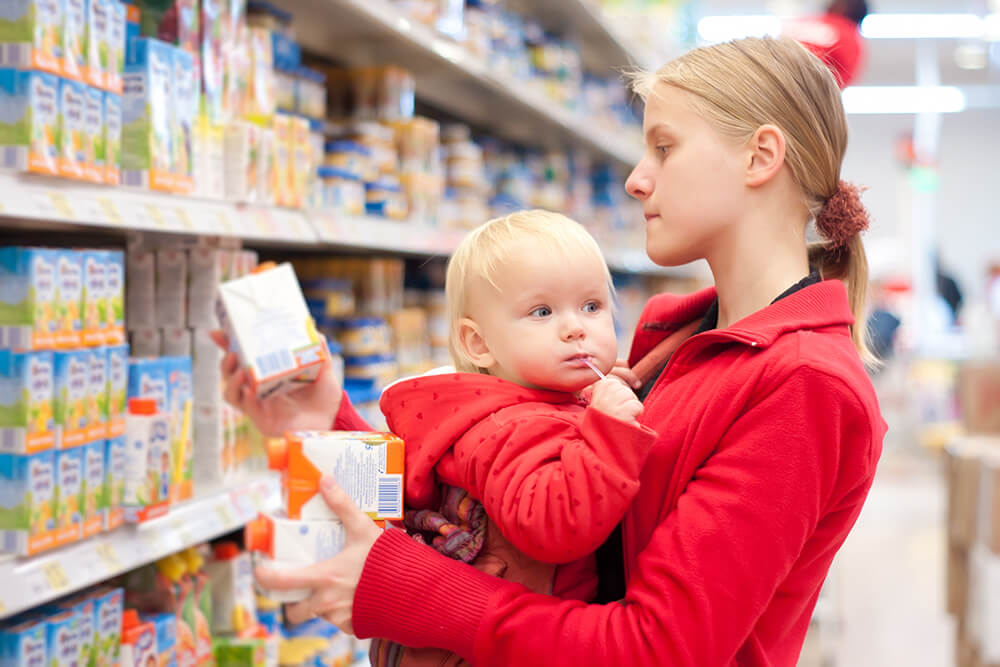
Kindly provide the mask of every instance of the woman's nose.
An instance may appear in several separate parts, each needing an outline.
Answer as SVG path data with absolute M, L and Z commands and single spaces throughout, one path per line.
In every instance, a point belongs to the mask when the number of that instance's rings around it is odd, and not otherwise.
M 648 175 L 649 172 L 642 161 L 634 168 L 626 181 L 625 186 L 626 192 L 635 199 L 642 201 L 648 198 L 652 191 L 652 180 Z

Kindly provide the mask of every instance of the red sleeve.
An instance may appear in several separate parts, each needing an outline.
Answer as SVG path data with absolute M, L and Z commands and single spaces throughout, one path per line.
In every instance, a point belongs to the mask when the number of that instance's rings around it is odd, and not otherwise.
M 360 415 L 352 405 L 346 392 L 342 392 L 341 402 L 332 428 L 335 430 L 358 431 L 373 431 L 374 429 Z
M 354 602 L 354 627 L 359 636 L 382 636 L 407 645 L 444 647 L 479 665 L 599 666 L 635 664 L 728 665 L 753 629 L 824 513 L 838 508 L 828 496 L 840 474 L 852 478 L 840 481 L 837 502 L 851 506 L 845 521 L 852 525 L 870 483 L 876 449 L 873 418 L 843 381 L 806 368 L 800 369 L 730 426 L 716 451 L 686 487 L 676 506 L 656 529 L 632 570 L 624 603 L 591 605 L 534 594 L 517 585 L 491 578 L 455 561 L 450 561 L 401 536 L 384 534 L 369 555 Z
M 625 422 L 588 407 L 579 422 L 556 413 L 504 418 L 503 411 L 480 423 L 454 444 L 452 454 L 464 479 L 454 481 L 482 501 L 487 514 L 516 548 L 535 560 L 558 564 L 571 562 L 593 553 L 619 523 L 639 488 L 638 477 L 656 436 L 652 429 Z

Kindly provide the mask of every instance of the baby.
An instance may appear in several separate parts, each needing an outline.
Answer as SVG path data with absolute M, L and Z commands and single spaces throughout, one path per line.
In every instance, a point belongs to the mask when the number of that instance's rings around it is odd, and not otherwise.
M 386 389 L 380 403 L 391 430 L 406 440 L 406 525 L 410 533 L 433 544 L 441 552 L 505 579 L 520 582 L 533 591 L 587 601 L 595 597 L 597 580 L 593 554 L 621 519 L 639 487 L 638 477 L 656 435 L 636 421 L 643 408 L 631 390 L 616 378 L 601 379 L 591 366 L 607 374 L 615 364 L 617 346 L 613 323 L 613 290 L 610 274 L 596 241 L 577 223 L 559 214 L 528 210 L 490 221 L 468 235 L 451 258 L 446 280 L 452 358 L 458 372 L 436 373 L 399 382 Z M 458 665 L 462 659 L 437 649 L 415 649 L 377 640 L 371 652 L 372 665 Z M 589 405 L 578 394 L 592 384 Z

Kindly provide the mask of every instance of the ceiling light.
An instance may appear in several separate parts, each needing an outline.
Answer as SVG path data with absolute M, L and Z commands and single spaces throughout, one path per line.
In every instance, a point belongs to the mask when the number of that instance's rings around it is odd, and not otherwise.
M 777 36 L 781 30 L 782 18 L 768 15 L 749 15 L 747 16 L 708 16 L 701 19 L 698 23 L 698 32 L 701 39 L 713 43 L 748 37 Z
M 871 39 L 962 38 L 978 38 L 983 36 L 985 28 L 983 19 L 974 14 L 945 14 L 870 14 L 861 23 L 862 36 Z
M 853 86 L 845 89 L 842 94 L 845 111 L 851 114 L 906 114 L 929 113 L 953 113 L 963 111 L 966 106 L 965 96 L 959 88 L 948 86 Z
M 961 69 L 970 70 L 981 70 L 986 68 L 988 63 L 988 55 L 986 45 L 981 42 L 973 42 L 971 43 L 962 44 L 955 49 L 954 56 L 955 62 Z

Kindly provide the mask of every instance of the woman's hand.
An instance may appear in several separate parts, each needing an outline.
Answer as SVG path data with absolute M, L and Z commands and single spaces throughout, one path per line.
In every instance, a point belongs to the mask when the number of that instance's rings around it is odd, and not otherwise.
M 627 360 L 623 359 L 618 359 L 612 369 L 608 374 L 609 377 L 612 376 L 619 378 L 629 387 L 637 392 L 642 386 L 642 382 L 634 372 L 629 367 Z
M 254 393 L 250 385 L 247 371 L 239 366 L 237 355 L 229 350 L 229 340 L 223 331 L 217 330 L 211 332 L 212 340 L 226 352 L 221 364 L 225 401 L 248 416 L 261 433 L 269 437 L 280 437 L 288 431 L 301 430 L 330 430 L 340 407 L 342 391 L 332 371 L 332 365 L 327 357 L 316 381 L 286 393 L 260 400 Z
M 382 531 L 352 500 L 336 483 L 332 477 L 324 476 L 320 483 L 320 491 L 328 505 L 343 523 L 346 537 L 344 549 L 331 559 L 295 570 L 259 568 L 256 572 L 257 581 L 263 588 L 275 590 L 312 589 L 312 595 L 305 600 L 286 606 L 285 613 L 290 622 L 297 624 L 315 617 L 321 617 L 349 634 L 353 634 L 352 614 L 354 595 L 359 584 L 366 559 Z

